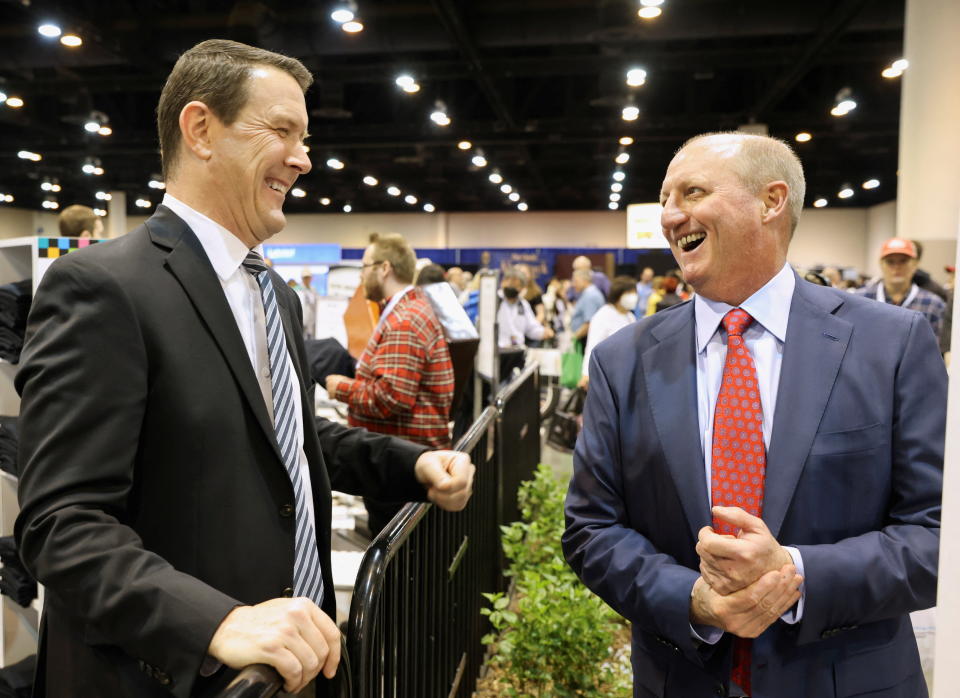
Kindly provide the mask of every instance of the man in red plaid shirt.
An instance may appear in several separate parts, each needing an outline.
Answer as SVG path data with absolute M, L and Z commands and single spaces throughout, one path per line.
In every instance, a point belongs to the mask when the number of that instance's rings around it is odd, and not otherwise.
M 416 259 L 412 249 L 402 236 L 396 234 L 374 235 L 362 258 L 361 282 L 368 300 L 384 304 L 379 322 L 359 359 L 355 379 L 330 374 L 325 381 L 330 397 L 348 404 L 350 426 L 364 427 L 372 431 L 396 436 L 437 449 L 450 448 L 449 414 L 454 390 L 454 373 L 449 351 L 441 326 L 429 301 L 421 289 L 413 286 Z M 375 534 L 386 524 L 399 507 L 367 500 L 371 532 Z

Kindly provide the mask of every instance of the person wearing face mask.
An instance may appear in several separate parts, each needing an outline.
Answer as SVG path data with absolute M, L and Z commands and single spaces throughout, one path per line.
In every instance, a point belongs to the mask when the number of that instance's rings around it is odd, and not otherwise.
M 584 388 L 588 387 L 589 381 L 588 373 L 589 359 L 592 351 L 598 344 L 618 331 L 636 321 L 634 311 L 638 303 L 638 295 L 636 291 L 636 280 L 626 276 L 619 276 L 612 281 L 609 302 L 602 306 L 593 316 L 590 321 L 583 363 L 582 376 L 579 385 Z
M 528 339 L 540 341 L 550 339 L 554 336 L 553 330 L 538 322 L 528 301 L 521 297 L 521 293 L 527 284 L 527 278 L 521 269 L 514 267 L 504 273 L 501 283 L 500 293 L 502 298 L 497 315 L 499 330 L 498 342 L 501 349 L 525 346 Z

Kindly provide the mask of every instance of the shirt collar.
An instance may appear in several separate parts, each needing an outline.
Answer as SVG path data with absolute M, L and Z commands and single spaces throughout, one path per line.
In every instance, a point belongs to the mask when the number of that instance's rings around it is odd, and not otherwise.
M 166 192 L 161 202 L 186 222 L 198 239 L 219 278 L 225 281 L 237 271 L 250 251 L 242 241 L 225 228 L 208 217 L 175 198 Z M 263 256 L 262 245 L 258 245 L 253 249 Z
M 739 306 L 753 317 L 756 322 L 773 335 L 781 342 L 785 341 L 788 319 L 796 282 L 795 276 L 789 265 L 785 264 L 783 268 L 769 281 Z M 697 294 L 694 301 L 697 342 L 697 353 L 702 352 L 716 331 L 724 315 L 735 306 L 711 300 Z

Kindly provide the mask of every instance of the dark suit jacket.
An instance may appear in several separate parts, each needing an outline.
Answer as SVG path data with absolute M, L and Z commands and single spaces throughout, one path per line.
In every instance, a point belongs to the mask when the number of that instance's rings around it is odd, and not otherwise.
M 37 696 L 200 696 L 210 687 L 197 676 L 211 637 L 224 616 L 237 604 L 252 604 L 291 593 L 294 545 L 293 493 L 254 372 L 220 284 L 197 238 L 179 217 L 163 206 L 143 225 L 122 238 L 75 252 L 52 264 L 39 287 L 29 319 L 26 346 L 16 384 L 21 394 L 20 513 L 15 530 L 25 564 L 47 588 L 40 652 Z M 329 563 L 331 485 L 346 492 L 425 498 L 413 475 L 413 464 L 425 448 L 321 420 L 313 430 L 312 401 L 302 386 L 307 375 L 298 298 L 277 275 L 273 276 L 285 334 L 300 381 L 305 441 L 314 492 L 317 537 L 325 585 L 324 612 L 335 617 L 335 601 Z
M 798 280 L 790 312 L 766 474 L 763 518 L 779 542 L 799 548 L 805 568 L 805 606 L 801 623 L 792 626 L 778 620 L 753 644 L 752 682 L 755 698 L 821 698 L 867 694 L 879 698 L 915 698 L 926 694 L 908 612 L 935 604 L 947 377 L 929 325 L 921 315 Z M 716 646 L 695 644 L 689 630 L 689 601 L 699 562 L 695 549 L 698 529 L 711 523 L 698 425 L 693 303 L 684 303 L 626 328 L 596 348 L 590 363 L 591 382 L 567 500 L 567 530 L 562 541 L 567 559 L 587 585 L 633 623 L 634 695 L 685 698 L 725 694 L 731 660 L 729 635 Z

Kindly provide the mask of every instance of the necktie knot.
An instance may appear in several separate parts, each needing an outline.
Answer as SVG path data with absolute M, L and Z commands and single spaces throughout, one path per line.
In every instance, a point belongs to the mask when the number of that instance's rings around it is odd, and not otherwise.
M 740 336 L 749 326 L 753 321 L 753 317 L 740 308 L 736 308 L 729 311 L 723 318 L 721 322 L 729 337 L 730 336 Z
M 249 272 L 254 275 L 259 274 L 267 270 L 267 266 L 262 256 L 254 250 L 250 250 L 241 265 Z

